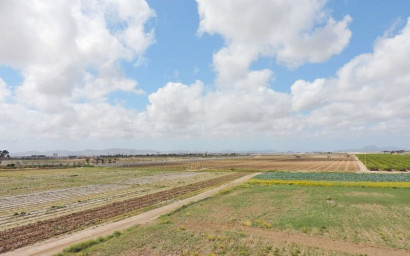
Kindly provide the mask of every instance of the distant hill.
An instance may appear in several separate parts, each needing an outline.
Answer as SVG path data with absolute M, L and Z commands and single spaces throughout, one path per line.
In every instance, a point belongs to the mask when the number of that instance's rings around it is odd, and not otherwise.
M 339 150 L 336 152 L 375 152 L 390 151 L 394 151 L 403 149 L 405 148 L 392 147 L 394 146 L 386 147 L 380 147 L 372 145 L 368 146 L 367 146 L 360 148 L 353 148 L 349 149 Z

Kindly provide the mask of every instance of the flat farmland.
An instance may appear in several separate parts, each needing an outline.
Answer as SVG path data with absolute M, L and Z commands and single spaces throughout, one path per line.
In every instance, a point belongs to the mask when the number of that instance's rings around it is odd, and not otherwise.
M 247 170 L 270 171 L 274 170 L 287 171 L 312 172 L 356 172 L 359 170 L 357 161 L 352 155 L 340 154 L 333 154 L 329 155 L 325 154 L 313 154 L 311 155 L 277 155 L 257 156 L 244 158 L 228 159 L 222 159 L 202 161 L 191 163 L 186 167 L 193 169 L 206 169 L 229 170 Z
M 130 167 L 118 166 L 114 167 L 104 166 L 51 169 L 22 169 L 0 170 L 0 253 L 30 245 L 36 242 L 72 232 L 80 229 L 122 219 L 139 214 L 150 209 L 162 206 L 190 196 L 199 192 L 254 172 L 264 172 L 273 171 L 278 175 L 297 175 L 303 175 L 318 175 L 323 175 L 339 180 L 341 175 L 354 175 L 358 170 L 358 160 L 354 155 L 344 154 L 291 154 L 287 155 L 229 156 L 219 157 L 195 157 L 180 159 L 151 159 L 147 162 L 141 161 L 142 165 Z M 285 251 L 294 249 L 282 247 Z M 250 186 L 257 188 L 256 183 Z M 251 220 L 258 224 L 259 220 Z M 206 239 L 213 242 L 213 238 Z
M 407 256 L 410 252 L 410 235 L 408 231 L 410 226 L 408 189 L 312 186 L 288 185 L 268 185 L 253 183 L 247 183 L 225 191 L 209 199 L 186 206 L 164 216 L 151 225 L 139 225 L 117 234 L 106 241 L 102 238 L 92 243 L 69 247 L 58 255 L 65 256 L 84 255 L 94 256 L 111 255 L 273 255 L 309 255 L 356 256 L 360 255 L 393 256 Z
M 142 168 L 89 168 L 34 170 L 20 170 L 0 171 L 0 231 L 55 217 L 69 214 L 97 207 L 111 203 L 170 189 L 223 176 L 225 172 L 186 171 L 182 167 Z
M 162 159 L 158 161 L 150 160 L 155 166 L 149 166 L 127 168 L 117 167 L 110 168 L 98 167 L 71 168 L 65 169 L 32 169 L 6 170 L 0 171 L 0 230 L 3 230 L 23 225 L 96 207 L 110 203 L 160 191 L 221 176 L 229 172 L 242 170 L 247 171 L 268 171 L 272 170 L 306 172 L 356 172 L 358 168 L 354 157 L 346 154 L 317 154 L 313 155 L 280 155 L 237 157 L 218 159 L 199 159 L 195 158 L 176 163 Z

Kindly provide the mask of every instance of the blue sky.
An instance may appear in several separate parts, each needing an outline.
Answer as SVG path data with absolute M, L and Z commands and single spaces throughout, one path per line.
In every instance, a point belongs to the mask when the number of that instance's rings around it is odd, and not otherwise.
M 0 46 L 0 107 L 9 110 L 0 114 L 0 145 L 13 151 L 120 147 L 125 148 L 168 150 L 186 149 L 211 151 L 216 150 L 332 150 L 360 147 L 368 145 L 408 147 L 410 138 L 407 128 L 410 124 L 410 82 L 407 56 L 410 52 L 409 29 L 410 3 L 406 1 L 334 0 L 325 1 L 311 0 L 283 4 L 275 0 L 259 0 L 252 3 L 240 0 L 222 1 L 130 0 L 119 2 L 109 0 L 93 1 L 63 1 L 45 6 L 39 0 L 27 5 L 22 1 L 9 1 L 0 2 L 0 28 L 2 35 Z

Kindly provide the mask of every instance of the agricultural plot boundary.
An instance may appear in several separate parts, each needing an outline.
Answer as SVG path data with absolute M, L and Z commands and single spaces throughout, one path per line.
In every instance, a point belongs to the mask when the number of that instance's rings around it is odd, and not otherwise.
M 71 214 L 10 229 L 0 232 L 0 253 L 2 253 L 62 234 L 82 228 L 94 225 L 114 217 L 120 215 L 145 207 L 176 198 L 179 196 L 205 188 L 220 184 L 227 181 L 244 176 L 249 173 L 234 173 L 200 182 L 195 183 L 143 196 L 126 200 L 121 202 L 117 202 L 103 206 Z
M 388 174 L 364 173 L 300 173 L 278 172 L 269 172 L 257 176 L 248 182 L 268 185 L 273 184 L 303 185 L 308 186 L 335 186 L 358 187 L 375 187 L 398 188 L 410 188 L 410 174 L 398 174 L 392 175 Z

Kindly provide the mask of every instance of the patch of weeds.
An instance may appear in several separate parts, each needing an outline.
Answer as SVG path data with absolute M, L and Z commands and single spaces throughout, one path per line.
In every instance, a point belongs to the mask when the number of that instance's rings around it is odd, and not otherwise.
M 220 191 L 218 194 L 220 195 L 224 195 L 232 193 L 234 190 L 233 188 L 228 188 L 230 189 L 225 189 Z
M 85 254 L 81 252 L 93 246 L 107 241 L 115 237 L 119 237 L 121 234 L 121 232 L 117 231 L 111 235 L 103 237 L 101 236 L 96 239 L 87 241 L 85 242 L 76 244 L 64 249 L 63 252 L 68 253 L 81 253 L 76 255 L 88 255 L 85 251 Z
M 235 248 L 237 252 L 237 255 L 242 256 L 246 256 L 251 255 L 251 252 L 250 248 L 244 245 L 240 245 L 236 248 Z
M 169 217 L 165 216 L 163 217 L 161 217 L 159 223 L 162 224 L 171 224 L 171 221 Z
M 255 226 L 263 228 L 271 228 L 272 226 L 273 225 L 269 223 L 259 219 L 253 222 L 253 226 Z
M 54 205 L 49 208 L 51 209 L 61 209 L 67 207 L 63 205 Z
M 185 209 L 189 206 L 193 204 L 195 202 L 190 202 L 192 203 L 185 204 L 180 207 L 179 207 L 165 215 L 164 214 L 164 218 L 165 216 L 169 216 L 181 211 Z
M 236 223 L 236 219 L 231 217 L 230 217 L 227 222 L 227 224 L 231 224 Z
M 22 212 L 15 212 L 14 211 L 13 216 L 23 216 L 31 214 L 24 211 L 20 211 Z
M 248 219 L 246 219 L 242 221 L 242 225 L 249 227 L 253 226 L 252 225 L 252 221 Z
M 295 243 L 291 243 L 290 250 L 290 255 L 293 256 L 297 256 L 301 254 L 301 251 L 299 245 L 298 245 Z
M 272 246 L 266 246 L 260 250 L 257 255 L 260 256 L 264 256 L 269 254 L 272 250 Z
M 215 241 L 216 239 L 215 235 L 209 234 L 207 237 L 208 240 L 211 241 Z
M 101 243 L 97 240 L 90 240 L 85 242 L 73 245 L 63 250 L 63 252 L 70 253 L 74 253 L 81 252 L 81 251 L 91 247 L 95 245 Z

